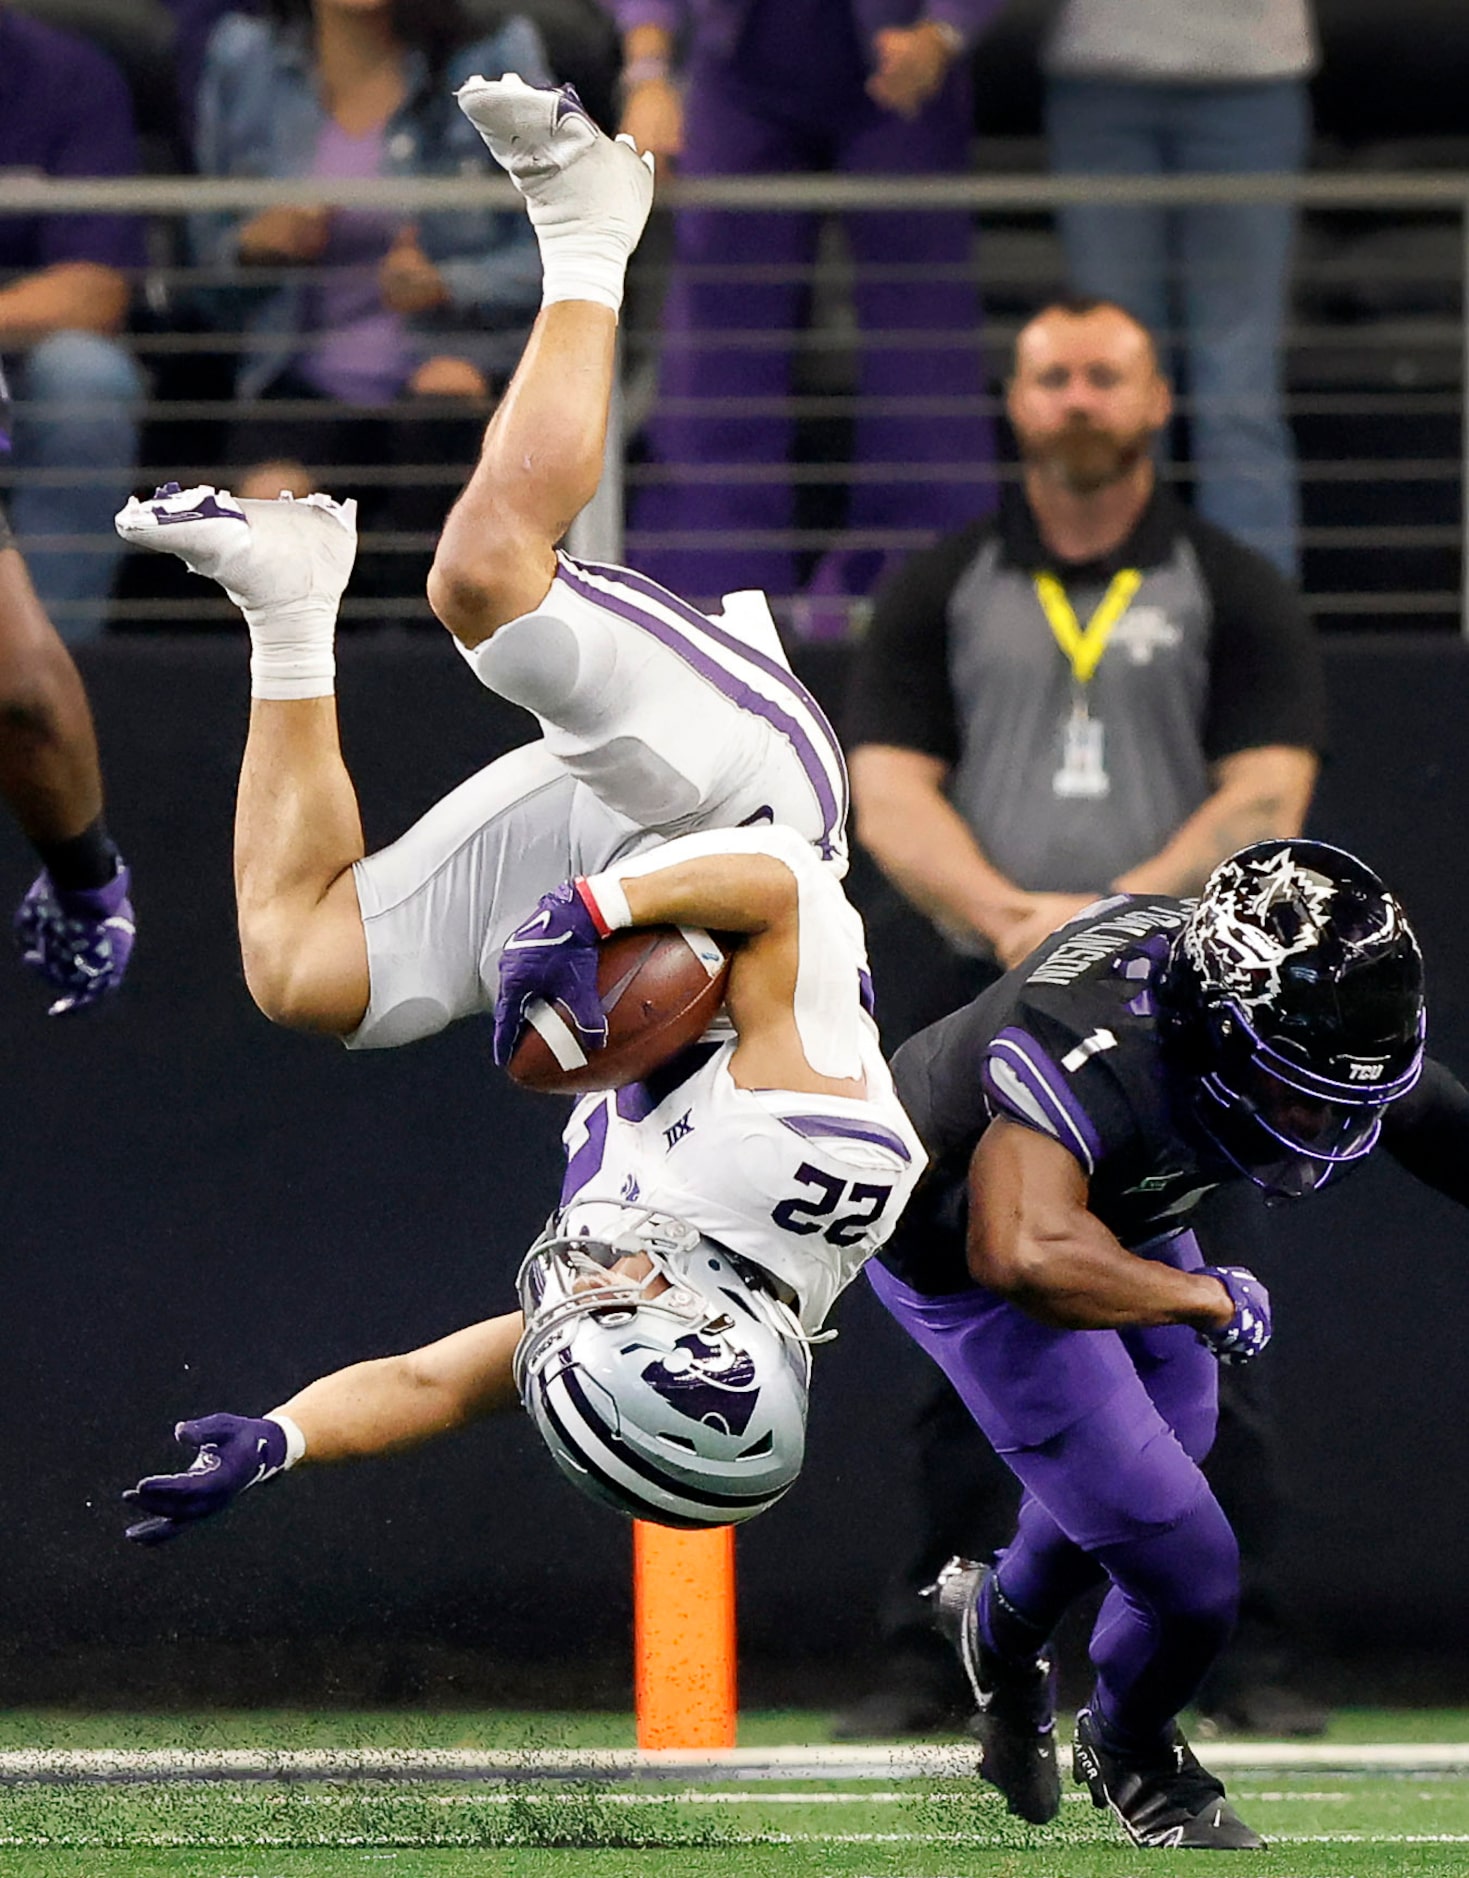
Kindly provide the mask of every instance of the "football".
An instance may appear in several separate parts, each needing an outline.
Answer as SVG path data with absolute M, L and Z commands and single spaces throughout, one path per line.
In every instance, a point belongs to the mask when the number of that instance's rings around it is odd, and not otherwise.
M 723 1000 L 730 961 L 724 947 L 703 930 L 662 925 L 620 930 L 601 942 L 597 987 L 608 1022 L 608 1041 L 601 1050 L 586 1052 L 562 1008 L 538 998 L 528 1008 L 526 1022 L 507 1067 L 511 1080 L 528 1089 L 563 1095 L 618 1088 L 641 1079 L 704 1033 Z

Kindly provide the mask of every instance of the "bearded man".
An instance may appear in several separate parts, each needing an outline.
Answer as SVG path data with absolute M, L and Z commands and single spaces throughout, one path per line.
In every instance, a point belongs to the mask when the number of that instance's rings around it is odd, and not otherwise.
M 859 837 L 892 884 L 949 939 L 953 970 L 925 972 L 883 955 L 898 929 L 879 915 L 868 922 L 887 1047 L 976 994 L 1087 904 L 1111 893 L 1193 895 L 1222 858 L 1247 843 L 1301 833 L 1325 731 L 1319 654 L 1296 592 L 1262 555 L 1191 513 L 1156 473 L 1154 447 L 1173 410 L 1151 333 L 1113 302 L 1074 299 L 1046 306 L 1019 332 L 1006 401 L 1023 472 L 999 511 L 914 556 L 880 590 L 871 629 L 858 652 L 846 732 Z M 952 1552 L 978 1556 L 1004 1536 L 1011 1490 L 942 1382 L 920 1412 L 915 1457 L 923 1521 L 886 1621 L 888 1672 L 870 1700 L 844 1722 L 847 1734 L 909 1732 L 942 1719 L 953 1669 L 925 1638 L 917 1592 Z M 1266 1565 L 1278 1518 L 1262 1405 L 1230 1380 L 1217 1452 L 1230 1481 L 1215 1476 L 1246 1551 L 1246 1627 L 1256 1647 L 1230 1660 L 1235 1687 L 1215 1691 L 1215 1718 L 1310 1733 L 1320 1721 L 1279 1683 L 1280 1636 Z M 1202 1228 L 1230 1256 L 1256 1262 L 1254 1209 Z

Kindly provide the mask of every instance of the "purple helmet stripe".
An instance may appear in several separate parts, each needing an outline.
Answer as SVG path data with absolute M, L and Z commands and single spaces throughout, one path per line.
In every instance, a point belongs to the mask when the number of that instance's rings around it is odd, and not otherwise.
M 1082 1161 L 1088 1173 L 1093 1171 L 1103 1148 L 1094 1124 L 1073 1095 L 1061 1070 L 1035 1040 L 1019 1028 L 1009 1027 L 993 1038 L 984 1067 L 986 1082 L 993 1095 L 1007 1107 L 1015 1107 L 1015 1090 L 1006 1088 L 999 1075 L 1007 1072 L 1022 1093 L 1029 1096 L 1038 1113 L 1028 1119 L 1040 1119 L 1058 1139 Z
M 1417 1049 L 1410 1066 L 1391 1081 L 1373 1083 L 1365 1081 L 1348 1082 L 1321 1075 L 1281 1053 L 1260 1035 L 1242 1004 L 1230 999 L 1228 1007 L 1231 1015 L 1251 1043 L 1258 1063 L 1281 1081 L 1309 1095 L 1353 1106 L 1381 1107 L 1410 1091 L 1421 1074 L 1425 1047 L 1426 1025 L 1420 1014 Z
M 628 569 L 572 561 L 562 555 L 558 575 L 584 597 L 603 604 L 659 640 L 740 707 L 763 718 L 792 745 L 813 788 L 826 825 L 822 848 L 828 858 L 841 838 L 849 805 L 846 767 L 836 735 L 817 702 L 789 669 L 723 629 L 654 582 Z M 736 656 L 775 681 L 815 723 L 811 732 L 777 702 L 750 685 L 716 655 L 718 650 Z M 675 614 L 698 639 L 647 610 L 578 578 L 583 572 L 627 588 Z M 698 638 L 711 643 L 709 651 L 699 645 Z
M 900 1136 L 876 1123 L 851 1121 L 844 1118 L 815 1115 L 783 1115 L 779 1118 L 785 1125 L 804 1137 L 814 1139 L 826 1137 L 855 1139 L 887 1148 L 906 1162 L 912 1161 L 910 1149 Z
M 1323 1150 L 1312 1147 L 1277 1128 L 1260 1108 L 1247 1105 L 1212 1071 L 1201 1078 L 1200 1085 L 1223 1109 L 1249 1114 L 1253 1123 L 1286 1149 L 1290 1155 L 1328 1164 L 1346 1164 L 1361 1158 L 1370 1152 L 1380 1137 L 1382 1110 L 1377 1104 L 1334 1104 L 1336 1110 L 1349 1107 L 1352 1113 L 1369 1119 L 1366 1133 L 1354 1145 Z

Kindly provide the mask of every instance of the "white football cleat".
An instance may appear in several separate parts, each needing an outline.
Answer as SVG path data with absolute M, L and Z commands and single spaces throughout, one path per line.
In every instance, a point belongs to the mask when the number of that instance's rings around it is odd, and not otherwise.
M 625 236 L 629 252 L 642 232 L 652 202 L 654 165 L 650 152 L 639 155 L 629 137 L 607 138 L 587 113 L 571 85 L 543 89 L 528 84 L 513 73 L 498 79 L 471 76 L 455 94 L 460 107 L 527 202 L 531 220 L 540 229 L 579 223 Z
M 276 500 L 240 499 L 206 484 L 186 489 L 167 483 L 148 501 L 132 498 L 114 519 L 118 534 L 131 545 L 177 555 L 192 572 L 214 579 L 248 616 L 311 603 L 328 602 L 334 608 L 349 578 L 356 552 L 356 503 L 314 493 L 299 501 L 286 493 Z

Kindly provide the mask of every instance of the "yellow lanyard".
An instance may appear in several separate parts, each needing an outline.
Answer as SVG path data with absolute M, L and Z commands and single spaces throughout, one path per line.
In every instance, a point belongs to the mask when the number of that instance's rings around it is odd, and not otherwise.
M 1036 574 L 1034 581 L 1037 597 L 1060 647 L 1067 658 L 1078 684 L 1087 685 L 1100 663 L 1113 630 L 1133 600 L 1141 584 L 1143 575 L 1136 569 L 1121 569 L 1113 578 L 1101 602 L 1083 629 L 1061 583 L 1052 574 Z

